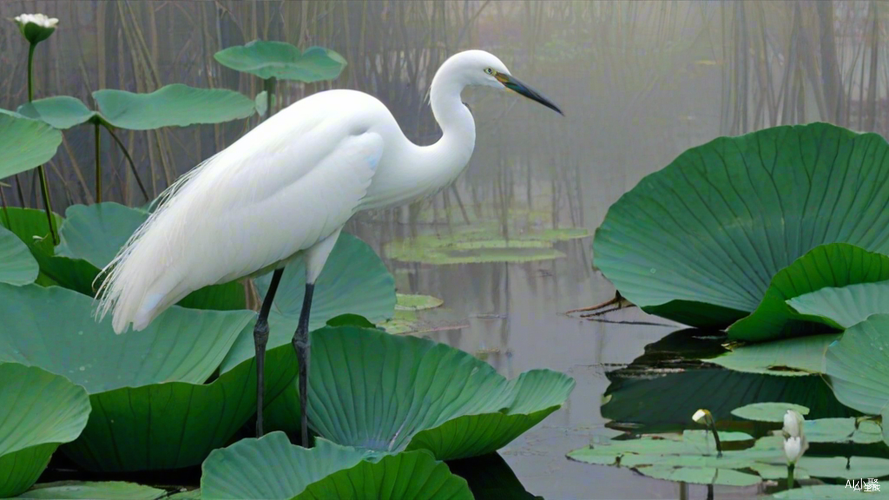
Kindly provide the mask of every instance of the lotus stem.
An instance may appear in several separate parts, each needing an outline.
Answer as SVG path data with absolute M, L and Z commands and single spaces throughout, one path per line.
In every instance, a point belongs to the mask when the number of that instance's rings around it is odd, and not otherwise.
M 714 438 L 717 451 L 717 457 L 720 458 L 723 456 L 720 438 L 719 438 L 715 423 L 715 419 L 711 419 L 710 425 Z
M 273 113 L 272 104 L 273 96 L 275 92 L 276 86 L 276 77 L 271 77 L 264 80 L 264 89 L 266 92 L 267 107 L 265 119 L 269 118 Z
M 42 192 L 49 228 L 53 243 L 53 245 L 57 245 L 59 242 L 59 238 L 54 225 L 54 221 L 52 215 L 52 208 L 50 195 L 47 184 L 46 179 L 45 169 L 43 165 L 38 166 L 38 172 L 40 180 Z
M 95 174 L 96 178 L 95 182 L 96 188 L 96 203 L 101 203 L 102 199 L 101 159 L 100 158 L 100 131 L 98 122 L 94 124 L 95 148 Z
M 792 464 L 788 464 L 787 484 L 787 488 L 788 490 L 794 487 L 794 474 L 795 464 L 791 463 Z
M 20 200 L 20 203 L 23 208 L 27 208 L 26 200 L 24 194 L 21 180 L 19 174 L 15 174 L 14 178 L 16 182 L 16 186 L 18 195 Z
M 59 239 L 53 222 L 51 200 L 46 178 L 45 168 L 44 165 L 39 165 L 38 170 L 45 209 L 53 245 L 58 245 Z M 34 51 L 36 47 L 36 43 L 30 43 L 29 47 L 28 62 L 28 98 L 29 102 L 33 102 L 33 79 L 32 75 L 33 57 Z
M 27 69 L 28 75 L 27 82 L 28 80 L 28 100 L 29 102 L 33 101 L 33 92 L 32 73 L 33 57 L 34 51 L 36 47 L 36 43 L 30 43 L 29 46 L 28 61 L 28 65 Z
M 0 203 L 2 203 L 2 207 L 5 221 L 5 226 L 9 228 L 11 226 L 11 222 L 8 213 L 8 206 L 2 183 L 0 183 Z
M 130 166 L 132 172 L 141 192 L 147 201 L 151 200 L 139 176 L 133 160 L 132 159 L 125 146 L 109 126 L 103 123 L 103 125 L 117 145 L 120 147 Z

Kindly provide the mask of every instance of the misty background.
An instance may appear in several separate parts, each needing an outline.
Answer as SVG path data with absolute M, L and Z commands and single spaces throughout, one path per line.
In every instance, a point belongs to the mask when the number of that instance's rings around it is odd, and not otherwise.
M 633 475 L 625 470 L 597 468 L 567 462 L 564 452 L 584 444 L 604 428 L 599 409 L 606 367 L 627 363 L 671 329 L 595 323 L 567 317 L 561 312 L 607 300 L 615 291 L 591 266 L 590 238 L 557 243 L 566 257 L 549 261 L 434 266 L 390 260 L 383 249 L 388 242 L 418 234 L 449 234 L 454 228 L 481 220 L 496 220 L 502 237 L 535 228 L 586 228 L 592 234 L 612 204 L 644 176 L 663 167 L 684 150 L 723 135 L 737 135 L 775 125 L 827 121 L 856 130 L 889 134 L 887 22 L 889 6 L 877 1 L 488 1 L 476 0 L 432 1 L 6 1 L 0 2 L 0 18 L 9 19 L 23 12 L 41 12 L 60 19 L 57 31 L 35 54 L 35 98 L 71 94 L 94 108 L 91 91 L 108 88 L 148 93 L 170 83 L 237 90 L 253 98 L 263 88 L 260 79 L 227 69 L 212 59 L 216 51 L 257 39 L 286 41 L 303 48 L 318 44 L 338 51 L 349 63 L 337 81 L 314 84 L 279 82 L 277 109 L 327 88 L 353 88 L 373 94 L 388 106 L 410 139 L 426 145 L 440 136 L 426 98 L 432 75 L 449 55 L 468 48 L 486 49 L 501 58 L 515 75 L 549 97 L 565 111 L 565 117 L 516 96 L 483 88 L 463 93 L 477 121 L 477 143 L 471 163 L 453 187 L 430 199 L 390 211 L 359 214 L 346 228 L 376 249 L 395 276 L 399 292 L 431 294 L 443 298 L 450 317 L 426 336 L 484 356 L 500 372 L 511 377 L 529 368 L 550 368 L 570 373 L 579 383 L 567 406 L 501 453 L 530 492 L 550 498 L 626 497 L 627 480 L 638 498 L 675 497 L 675 485 Z M 231 123 L 145 131 L 119 131 L 152 198 L 192 167 L 237 140 L 260 120 L 257 116 Z M 92 203 L 94 148 L 91 126 L 67 130 L 57 155 L 46 166 L 57 212 L 73 203 Z M 0 31 L 0 108 L 13 109 L 27 101 L 27 46 L 12 22 Z M 104 199 L 138 207 L 146 204 L 118 147 L 102 140 Z M 2 189 L 9 204 L 40 207 L 36 174 L 28 171 Z

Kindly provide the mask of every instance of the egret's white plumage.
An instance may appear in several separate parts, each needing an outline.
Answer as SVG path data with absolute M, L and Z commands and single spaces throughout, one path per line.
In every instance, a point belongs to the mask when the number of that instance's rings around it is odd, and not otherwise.
M 357 210 L 398 205 L 435 192 L 451 183 L 467 165 L 475 144 L 474 118 L 459 96 L 465 86 L 476 85 L 509 88 L 557 109 L 542 97 L 511 78 L 506 67 L 495 55 L 473 49 L 448 58 L 434 77 L 430 92 L 431 107 L 444 135 L 431 146 L 417 146 L 406 138 L 389 110 L 373 96 L 352 90 L 332 90 L 309 96 L 279 112 L 181 178 L 164 195 L 164 200 L 156 212 L 141 226 L 103 273 L 107 275 L 101 287 L 99 316 L 112 312 L 114 330 L 121 334 L 131 323 L 136 330 L 144 329 L 155 316 L 196 289 L 281 267 L 301 252 L 307 252 L 307 282 L 312 284 L 323 266 L 343 225 Z

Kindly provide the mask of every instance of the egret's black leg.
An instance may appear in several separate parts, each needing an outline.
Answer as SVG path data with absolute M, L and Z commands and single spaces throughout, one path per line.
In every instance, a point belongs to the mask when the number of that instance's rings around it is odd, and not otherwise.
M 269 288 L 263 300 L 259 314 L 254 329 L 254 335 L 256 362 L 257 378 L 257 404 L 256 437 L 263 437 L 263 416 L 264 394 L 264 370 L 265 352 L 269 336 L 269 329 L 267 320 L 284 268 L 274 270 Z
M 301 446 L 309 448 L 308 433 L 308 417 L 307 384 L 308 380 L 310 344 L 308 333 L 309 319 L 314 286 L 312 283 L 307 283 L 306 286 L 303 304 L 297 329 L 293 338 L 292 342 L 296 352 L 298 365 L 299 391 L 301 410 Z

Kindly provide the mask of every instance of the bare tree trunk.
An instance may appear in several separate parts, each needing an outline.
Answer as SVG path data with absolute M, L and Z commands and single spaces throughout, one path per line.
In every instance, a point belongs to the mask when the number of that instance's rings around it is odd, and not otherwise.
M 827 106 L 828 117 L 824 117 L 833 123 L 842 124 L 846 114 L 842 97 L 844 93 L 837 56 L 834 32 L 834 6 L 832 0 L 823 0 L 816 3 L 820 31 L 821 73 L 825 99 Z

